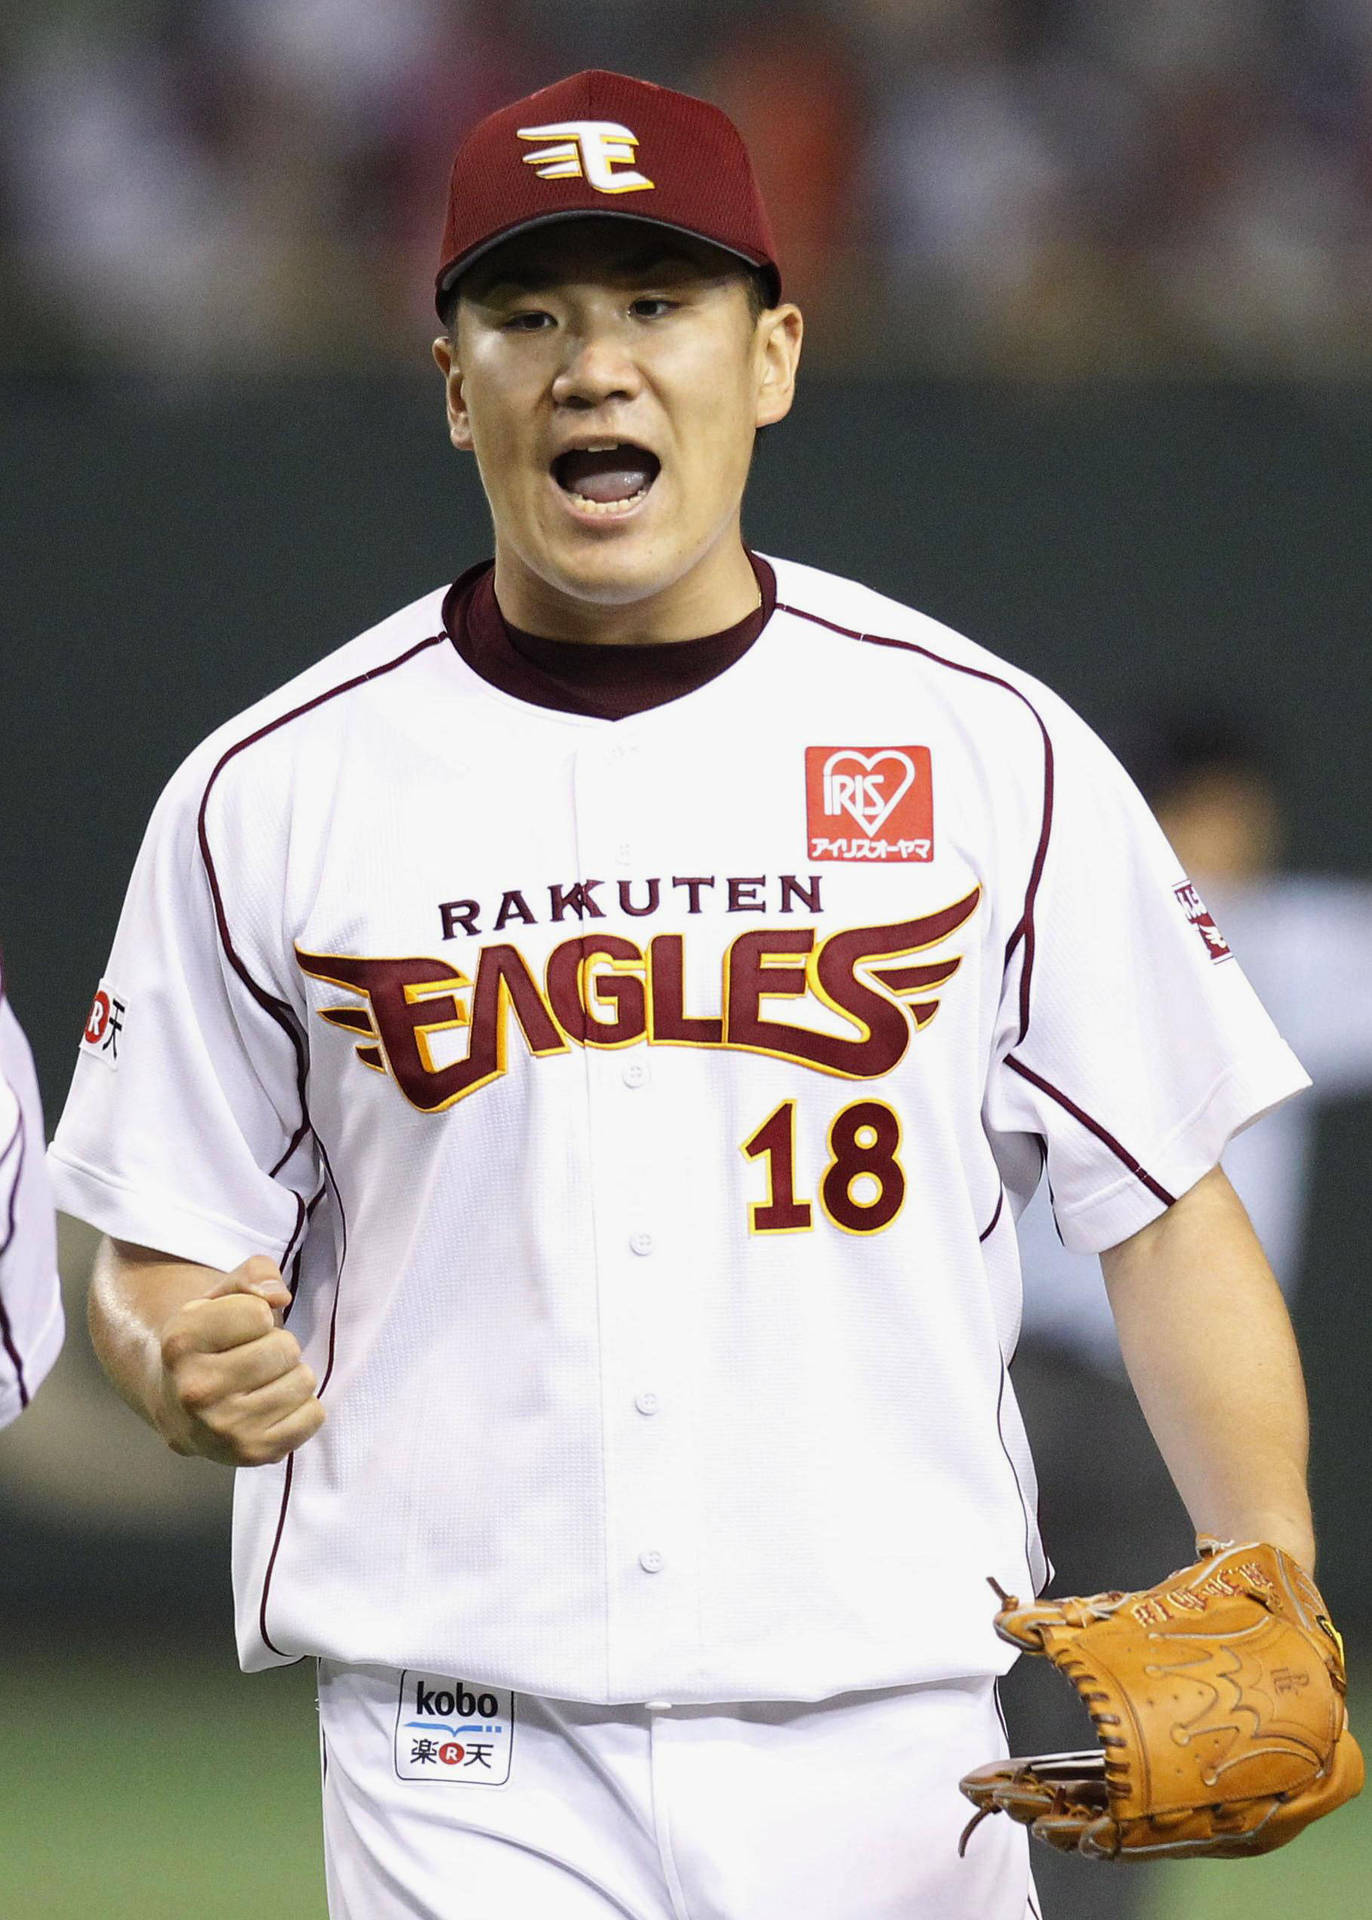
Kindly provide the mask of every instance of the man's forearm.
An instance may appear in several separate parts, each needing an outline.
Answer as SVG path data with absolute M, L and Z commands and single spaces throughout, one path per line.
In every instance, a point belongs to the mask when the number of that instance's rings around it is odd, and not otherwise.
M 165 1327 L 188 1301 L 204 1296 L 222 1276 L 217 1270 L 104 1238 L 97 1252 L 88 1300 L 88 1321 L 92 1344 L 106 1374 L 129 1406 L 158 1431 L 164 1431 L 162 1338 Z
M 91 1291 L 89 1316 L 93 1343 L 104 1368 L 123 1397 L 177 1452 L 200 1455 L 231 1465 L 253 1467 L 276 1462 L 313 1436 L 325 1419 L 312 1370 L 303 1362 L 298 1341 L 276 1318 L 290 1305 L 290 1294 L 276 1265 L 266 1255 L 252 1255 L 228 1274 L 138 1247 L 105 1241 L 100 1249 Z
M 1197 1530 L 1227 1539 L 1267 1539 L 1314 1571 L 1314 1539 L 1307 1488 L 1308 1412 L 1300 1360 L 1285 1303 L 1244 1209 L 1222 1171 L 1215 1169 L 1142 1232 L 1101 1256 L 1127 1370 L 1155 1438 Z

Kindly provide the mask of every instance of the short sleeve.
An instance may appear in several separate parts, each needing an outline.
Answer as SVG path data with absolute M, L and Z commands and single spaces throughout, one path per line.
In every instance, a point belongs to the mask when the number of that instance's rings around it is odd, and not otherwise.
M 253 981 L 226 942 L 199 832 L 206 785 L 202 749 L 175 777 L 154 811 L 130 884 L 105 976 L 96 993 L 49 1162 L 57 1205 L 110 1235 L 225 1270 L 260 1251 L 283 1263 L 296 1244 L 317 1167 L 304 1104 L 303 1042 L 293 1029 L 291 1011 Z
M 1044 838 L 1006 975 L 984 1112 L 989 1137 L 1034 1134 L 1042 1141 L 1056 1217 L 1065 1246 L 1098 1253 L 1135 1233 L 1215 1166 L 1233 1134 L 1310 1082 L 1274 1026 L 1135 787 L 1101 741 L 1059 701 L 1043 707 L 1051 779 Z
M 60 1352 L 65 1331 L 57 1264 L 53 1205 L 44 1168 L 42 1115 L 36 1078 L 26 1039 L 0 988 L 0 1428 L 22 1413 Z

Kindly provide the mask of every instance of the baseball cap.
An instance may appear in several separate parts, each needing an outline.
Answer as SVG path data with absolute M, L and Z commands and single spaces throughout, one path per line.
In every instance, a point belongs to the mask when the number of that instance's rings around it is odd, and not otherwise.
M 454 162 L 436 290 L 440 315 L 458 277 L 485 253 L 517 231 L 587 215 L 622 217 L 654 224 L 710 242 L 764 271 L 772 304 L 780 299 L 781 284 L 771 229 L 742 137 L 723 111 L 697 98 L 617 73 L 588 69 L 488 115 L 465 137 Z

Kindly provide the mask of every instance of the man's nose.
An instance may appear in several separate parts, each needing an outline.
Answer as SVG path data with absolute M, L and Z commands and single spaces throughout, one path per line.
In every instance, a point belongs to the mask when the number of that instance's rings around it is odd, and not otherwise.
M 594 328 L 575 335 L 568 334 L 565 358 L 553 384 L 552 397 L 558 405 L 593 407 L 614 399 L 632 399 L 640 390 L 641 376 L 636 363 L 625 342 L 610 328 Z

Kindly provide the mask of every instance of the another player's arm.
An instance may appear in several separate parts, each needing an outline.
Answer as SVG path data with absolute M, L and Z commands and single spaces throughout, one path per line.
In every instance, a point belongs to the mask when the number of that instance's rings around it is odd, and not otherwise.
M 278 1269 L 266 1256 L 254 1256 L 227 1274 L 146 1248 L 107 1239 L 101 1242 L 88 1301 L 92 1343 L 108 1376 L 126 1401 L 175 1451 L 238 1466 L 254 1466 L 279 1461 L 313 1435 L 325 1419 L 312 1372 L 302 1360 L 297 1339 L 276 1319 L 291 1297 Z
M 1269 1540 L 1313 1572 L 1315 1548 L 1307 1486 L 1308 1410 L 1299 1354 L 1283 1298 L 1244 1208 L 1222 1170 L 1217 1167 L 1144 1229 L 1100 1257 L 1127 1369 L 1146 1418 L 1197 1530 L 1226 1540 Z

